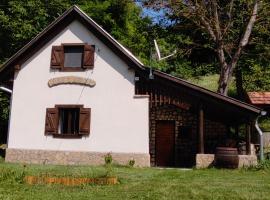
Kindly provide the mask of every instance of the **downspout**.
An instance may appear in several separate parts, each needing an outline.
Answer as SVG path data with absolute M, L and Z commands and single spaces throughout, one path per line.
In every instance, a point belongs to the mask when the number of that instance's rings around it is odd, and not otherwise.
M 1 86 L 0 85 L 0 90 L 7 92 L 11 94 L 12 94 L 12 90 L 9 89 L 5 87 Z
M 266 111 L 262 111 L 258 117 L 256 119 L 255 123 L 255 127 L 259 134 L 260 138 L 260 160 L 263 161 L 264 159 L 264 154 L 263 150 L 264 146 L 263 141 L 263 133 L 258 124 L 258 120 L 261 116 L 265 116 L 266 115 Z

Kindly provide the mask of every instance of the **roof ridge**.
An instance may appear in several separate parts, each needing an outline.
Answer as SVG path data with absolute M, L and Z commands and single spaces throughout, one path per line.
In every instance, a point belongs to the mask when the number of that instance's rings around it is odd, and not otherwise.
M 60 21 L 73 11 L 74 11 L 82 17 L 84 17 L 91 21 L 92 25 L 93 24 L 99 29 L 111 40 L 118 45 L 118 48 L 121 48 L 126 54 L 130 56 L 133 61 L 137 62 L 138 65 L 143 68 L 144 66 L 144 64 L 130 51 L 120 43 L 111 35 L 104 29 L 98 24 L 89 16 L 76 5 L 74 5 L 72 6 L 64 12 L 52 22 L 41 31 L 34 37 L 25 45 L 9 58 L 3 63 L 0 69 L 0 73 L 15 59 L 18 57 L 28 49 L 36 40 L 40 39 L 43 35 L 44 34 L 52 28 Z
M 77 9 L 75 10 L 80 12 L 86 17 L 90 20 L 98 27 L 106 34 L 115 42 L 122 48 L 131 56 L 140 64 L 143 66 L 145 65 L 131 52 L 131 51 L 124 46 L 118 41 L 109 33 L 102 27 L 97 23 L 88 15 L 76 5 L 74 5 L 74 9 Z

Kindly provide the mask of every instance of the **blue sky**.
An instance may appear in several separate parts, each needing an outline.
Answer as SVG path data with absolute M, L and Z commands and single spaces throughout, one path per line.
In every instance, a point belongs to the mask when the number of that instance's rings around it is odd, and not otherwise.
M 143 13 L 143 16 L 147 16 L 151 18 L 153 22 L 154 23 L 158 23 L 163 19 L 165 19 L 165 14 L 164 10 L 156 11 L 155 10 L 143 7 L 142 6 L 143 5 L 139 2 L 136 2 L 136 4 L 140 6 L 141 8 L 142 7 Z

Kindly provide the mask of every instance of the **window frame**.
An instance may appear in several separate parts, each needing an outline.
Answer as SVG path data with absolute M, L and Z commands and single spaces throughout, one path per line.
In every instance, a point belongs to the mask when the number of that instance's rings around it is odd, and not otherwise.
M 85 47 L 86 43 L 62 43 L 61 45 L 63 48 L 63 63 L 61 68 L 60 71 L 67 72 L 79 72 L 84 71 L 87 69 L 83 67 L 84 57 L 84 45 Z M 82 47 L 83 50 L 82 53 L 81 66 L 79 67 L 69 67 L 64 65 L 65 59 L 65 51 L 64 53 L 65 47 Z
M 57 138 L 76 138 L 89 137 L 90 133 L 91 121 L 91 108 L 85 107 L 83 106 L 85 105 L 75 104 L 58 104 L 53 107 L 49 108 L 46 108 L 45 129 L 45 136 L 49 136 L 50 135 Z M 75 108 L 79 109 L 79 129 L 78 133 L 74 134 L 66 134 L 60 133 L 59 129 L 60 123 L 60 109 L 66 109 L 64 108 L 70 109 Z
M 79 109 L 83 108 L 83 105 L 75 105 L 69 104 L 71 105 L 66 104 L 62 105 L 58 104 L 56 105 L 55 106 L 55 107 L 58 111 L 58 118 L 57 127 L 59 130 L 59 120 L 60 122 L 59 113 L 60 109 L 71 108 L 79 108 Z M 64 133 L 60 134 L 58 129 L 56 134 L 51 134 L 54 136 L 52 137 L 59 138 L 82 138 L 83 135 L 79 134 L 81 133 L 79 132 L 75 134 L 62 134 Z M 80 118 L 79 119 L 80 121 Z
M 63 43 L 60 45 L 53 45 L 51 51 L 51 56 L 50 69 L 54 71 L 54 70 L 58 70 L 61 72 L 80 72 L 88 70 L 92 70 L 94 69 L 95 59 L 95 45 L 91 45 L 87 43 Z M 64 51 L 65 47 L 73 47 L 71 46 L 82 47 L 83 49 L 81 63 L 82 63 L 80 67 L 72 67 L 64 66 L 65 62 L 65 55 Z
M 58 134 L 63 135 L 79 135 L 80 131 L 80 126 L 79 128 L 80 122 L 80 107 L 75 107 L 71 106 L 73 107 L 61 107 L 57 108 L 58 110 Z M 64 121 L 61 122 L 62 117 L 61 112 L 65 110 L 72 110 L 70 109 L 74 109 L 74 112 L 77 112 L 77 115 L 78 119 L 76 120 L 78 124 L 75 126 L 78 126 L 74 129 L 77 129 L 75 133 L 67 132 L 61 132 L 63 131 L 62 128 L 65 129 L 62 127 L 65 127 L 64 125 L 62 126 L 63 125 L 61 124 L 65 124 Z M 68 120 L 68 122 L 66 125 L 67 125 L 67 129 L 72 125 L 69 122 L 72 122 Z M 70 113 L 71 114 L 69 111 L 68 117 L 70 117 Z

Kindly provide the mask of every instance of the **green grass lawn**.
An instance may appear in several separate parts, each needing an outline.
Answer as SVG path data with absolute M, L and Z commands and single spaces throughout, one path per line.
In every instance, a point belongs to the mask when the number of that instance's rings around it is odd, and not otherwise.
M 120 184 L 108 186 L 89 185 L 75 186 L 51 185 L 38 185 L 32 186 L 21 182 L 23 175 L 51 174 L 61 176 L 65 175 L 72 176 L 97 176 L 103 174 L 105 170 L 103 167 L 97 167 L 51 166 L 29 165 L 25 166 L 17 164 L 10 164 L 0 163 L 0 199 L 10 200 L 25 199 L 29 200 L 46 199 L 50 200 L 55 199 L 60 200 L 75 199 L 79 200 L 84 199 L 160 199 L 203 199 L 207 200 L 214 199 L 226 199 L 230 200 L 235 199 L 270 199 L 270 171 L 266 170 L 226 170 L 216 169 L 194 170 L 169 169 L 147 168 L 141 168 L 115 167 L 114 172 L 120 180 Z

